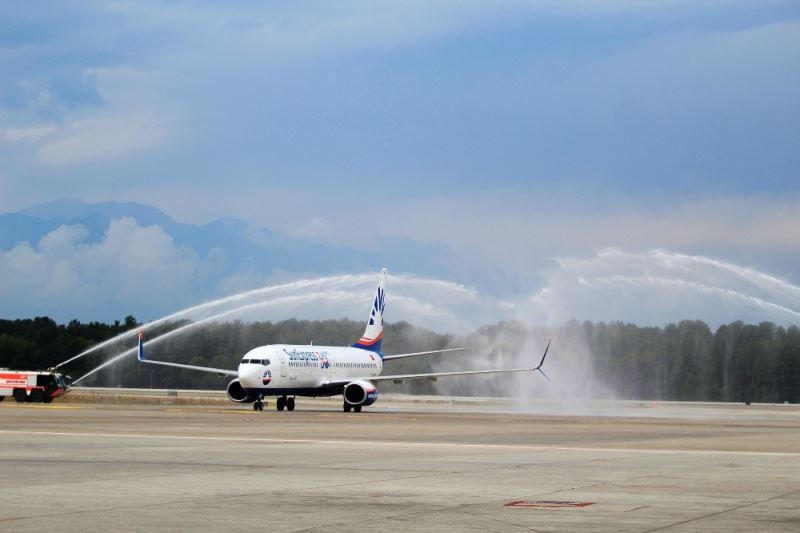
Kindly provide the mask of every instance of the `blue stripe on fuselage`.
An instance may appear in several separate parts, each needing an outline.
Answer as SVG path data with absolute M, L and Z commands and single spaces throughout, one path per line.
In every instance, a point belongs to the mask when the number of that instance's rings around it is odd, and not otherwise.
M 339 395 L 343 394 L 344 384 L 333 387 L 318 387 L 296 388 L 246 388 L 245 391 L 252 396 L 262 395 L 263 396 L 290 396 L 313 397 L 326 397 Z

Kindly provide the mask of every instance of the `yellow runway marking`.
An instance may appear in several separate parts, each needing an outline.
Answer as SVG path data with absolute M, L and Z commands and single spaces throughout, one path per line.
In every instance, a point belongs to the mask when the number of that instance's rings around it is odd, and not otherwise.
M 62 409 L 66 410 L 73 409 L 81 409 L 90 408 L 92 407 L 75 406 L 53 405 L 40 405 L 18 404 L 12 404 L 7 407 L 13 408 L 42 409 Z
M 262 413 L 251 410 L 231 409 L 200 409 L 178 408 L 166 408 L 165 412 L 197 413 L 232 413 L 250 415 L 257 415 Z

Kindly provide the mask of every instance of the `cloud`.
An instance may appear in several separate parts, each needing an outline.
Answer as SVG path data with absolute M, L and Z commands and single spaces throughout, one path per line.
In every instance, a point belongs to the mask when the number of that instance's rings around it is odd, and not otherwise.
M 3 206 L 13 209 L 67 195 L 89 199 L 138 200 L 197 221 L 223 216 L 245 217 L 290 234 L 329 243 L 365 245 L 365 220 L 375 221 L 379 234 L 447 245 L 454 279 L 485 289 L 492 282 L 506 293 L 543 284 L 548 257 L 586 257 L 610 246 L 633 251 L 660 248 L 740 260 L 797 277 L 796 267 L 785 267 L 800 247 L 795 139 L 798 35 L 796 6 L 785 2 L 549 1 L 539 2 L 362 2 L 287 4 L 52 3 L 45 8 L 22 3 L 7 8 L 0 71 L 8 74 L 0 85 L 0 159 L 4 160 Z M 218 287 L 223 293 L 263 282 L 262 273 L 244 271 Z
M 0 129 L 0 142 L 8 142 L 12 143 L 17 142 L 35 142 L 55 132 L 57 128 L 53 125 L 43 125 L 41 126 L 36 126 L 20 128 L 10 128 Z
M 377 280 L 377 273 L 296 280 L 266 286 L 266 274 L 244 264 L 227 275 L 225 252 L 214 248 L 205 259 L 189 248 L 176 246 L 171 237 L 158 226 L 139 227 L 133 219 L 122 218 L 112 221 L 102 240 L 94 245 L 84 242 L 90 232 L 82 225 L 63 225 L 46 235 L 36 244 L 22 243 L 7 251 L 0 251 L 0 315 L 12 317 L 47 315 L 58 319 L 107 320 L 131 314 L 146 320 L 155 319 L 185 307 L 201 306 L 186 318 L 201 319 L 224 312 L 224 319 L 278 320 L 296 317 L 310 319 L 347 317 L 366 320 Z M 510 308 L 506 302 L 478 294 L 474 289 L 450 282 L 399 274 L 391 276 L 392 307 L 387 316 L 392 321 L 406 320 L 440 332 L 467 332 L 483 323 L 508 318 Z M 211 305 L 201 305 L 214 294 L 225 295 Z
M 99 106 L 104 102 L 97 89 L 97 81 L 94 72 L 75 65 L 54 65 L 47 73 L 43 73 L 33 78 L 18 78 L 13 83 L 9 83 L 0 94 L 0 106 L 17 111 L 32 111 L 39 115 L 57 119 L 67 110 Z
M 81 243 L 89 231 L 81 225 L 62 226 L 47 235 L 35 246 L 25 242 L 8 251 L 0 251 L 0 311 L 5 317 L 47 315 L 65 319 L 73 317 L 106 320 L 136 311 L 147 316 L 195 299 L 205 274 L 203 263 L 192 250 L 175 246 L 170 237 L 159 227 L 139 227 L 131 218 L 112 221 L 103 241 L 92 245 Z
M 224 251 L 216 248 L 203 258 L 189 248 L 178 246 L 159 226 L 139 227 L 133 219 L 114 220 L 100 242 L 87 244 L 88 229 L 81 225 L 61 226 L 34 244 L 22 243 L 0 254 L 0 315 L 11 317 L 49 315 L 58 319 L 109 320 L 132 313 L 149 321 L 186 307 L 201 305 L 184 317 L 200 320 L 223 312 L 223 319 L 268 320 L 342 318 L 365 319 L 377 279 L 376 273 L 340 275 L 269 283 L 270 274 L 245 264 L 230 270 Z M 800 286 L 756 269 L 702 255 L 678 253 L 662 249 L 639 252 L 614 248 L 586 256 L 558 256 L 550 266 L 528 267 L 527 275 L 537 275 L 542 282 L 535 288 L 522 289 L 504 297 L 464 284 L 395 272 L 389 276 L 387 321 L 406 321 L 438 332 L 469 333 L 481 325 L 515 319 L 532 326 L 558 326 L 569 320 L 620 320 L 658 326 L 685 319 L 701 319 L 713 326 L 737 320 L 752 322 L 768 320 L 781 324 L 796 324 L 800 319 Z M 221 298 L 207 305 L 201 303 L 221 294 Z
M 669 102 L 669 116 L 685 117 L 680 104 L 697 101 L 696 111 L 706 107 L 710 72 L 725 72 L 724 83 L 756 102 L 761 85 L 751 86 L 739 74 L 754 65 L 766 65 L 758 80 L 783 80 L 791 65 L 792 28 L 765 23 L 782 18 L 769 9 L 754 22 L 742 23 L 757 4 L 742 2 L 630 2 L 507 2 L 496 3 L 414 2 L 311 4 L 166 5 L 146 2 L 91 3 L 78 7 L 57 3 L 46 10 L 9 8 L 12 31 L 7 62 L 0 64 L 16 85 L 27 83 L 33 101 L 50 91 L 53 98 L 73 104 L 58 105 L 57 119 L 78 128 L 83 120 L 127 120 L 122 115 L 153 116 L 162 130 L 164 113 L 172 113 L 197 135 L 196 144 L 168 154 L 180 182 L 231 170 L 230 181 L 242 184 L 242 176 L 264 175 L 275 182 L 289 175 L 316 183 L 349 174 L 355 183 L 367 176 L 398 174 L 427 185 L 429 176 L 445 175 L 448 186 L 468 179 L 504 181 L 518 175 L 556 178 L 610 171 L 611 163 L 642 162 L 637 149 L 620 157 L 619 147 L 640 137 L 609 135 L 617 114 L 623 123 L 637 124 L 636 109 L 647 109 L 659 125 L 658 103 Z M 123 138 L 97 156 L 109 165 L 116 155 L 145 152 L 160 143 L 143 140 L 142 128 L 123 130 Z M 65 131 L 70 138 L 38 152 L 39 157 L 50 162 L 94 162 L 85 155 L 68 158 L 70 144 L 86 137 L 83 133 Z M 646 153 L 658 163 L 682 161 L 661 141 Z M 644 16 L 642 20 L 621 19 L 621 42 L 605 33 L 609 15 Z M 764 31 L 732 33 L 734 39 L 715 42 L 713 35 L 750 24 Z M 32 124 L 31 112 L 10 113 L 11 124 Z M 124 69 L 141 73 L 133 84 L 117 84 Z M 751 41 L 756 44 L 744 67 L 736 59 Z M 233 170 L 216 163 L 227 158 L 238 161 Z M 632 92 L 641 105 L 622 105 Z M 663 91 L 679 80 L 681 91 Z M 680 138 L 691 137 L 691 130 L 680 128 Z M 719 123 L 698 112 L 704 124 Z M 754 131 L 748 123 L 736 131 Z M 142 170 L 159 173 L 157 166 Z
M 80 119 L 69 123 L 59 131 L 58 135 L 44 143 L 39 150 L 39 159 L 47 165 L 56 166 L 93 161 L 110 159 L 131 154 L 153 146 L 167 133 L 164 123 L 153 115 L 143 114 L 112 117 L 97 117 Z
M 301 238 L 313 240 L 319 240 L 328 237 L 332 234 L 334 227 L 332 223 L 326 218 L 318 216 L 313 216 L 304 223 L 296 227 L 289 228 L 289 233 Z
M 465 194 L 425 199 L 394 207 L 392 231 L 422 240 L 446 242 L 459 253 L 459 259 L 494 265 L 502 257 L 504 270 L 518 273 L 543 268 L 543 258 L 593 253 L 611 247 L 632 250 L 662 249 L 689 251 L 746 260 L 770 258 L 777 263 L 776 257 L 793 255 L 800 247 L 800 198 L 790 193 L 781 197 L 766 195 L 687 199 L 642 199 L 635 196 L 617 195 L 612 201 L 605 198 L 607 193 L 599 192 L 595 198 L 574 197 L 572 205 L 564 205 L 557 197 L 551 201 L 542 200 L 537 191 L 488 192 L 477 198 Z M 352 225 L 358 225 L 358 219 L 353 218 Z

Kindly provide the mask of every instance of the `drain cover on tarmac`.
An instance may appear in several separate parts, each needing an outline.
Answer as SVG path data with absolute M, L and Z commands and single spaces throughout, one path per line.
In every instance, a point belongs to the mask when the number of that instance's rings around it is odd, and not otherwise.
M 530 508 L 546 508 L 550 509 L 555 508 L 583 508 L 594 504 L 594 502 L 557 501 L 547 500 L 532 501 L 526 500 L 510 501 L 503 506 L 507 507 Z

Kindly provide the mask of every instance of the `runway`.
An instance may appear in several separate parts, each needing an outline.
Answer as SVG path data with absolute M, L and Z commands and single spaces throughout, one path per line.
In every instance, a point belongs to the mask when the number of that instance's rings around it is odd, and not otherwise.
M 0 403 L 0 474 L 4 487 L 0 496 L 0 530 L 33 531 L 141 530 L 146 529 L 219 531 L 244 528 L 274 531 L 405 530 L 573 531 L 740 530 L 797 531 L 800 526 L 800 410 L 795 406 L 724 406 L 704 405 L 628 406 L 602 416 L 548 415 L 461 409 L 390 401 L 362 413 L 343 414 L 325 402 L 300 403 L 296 412 L 254 412 L 245 406 L 121 405 L 58 403 L 47 405 Z

